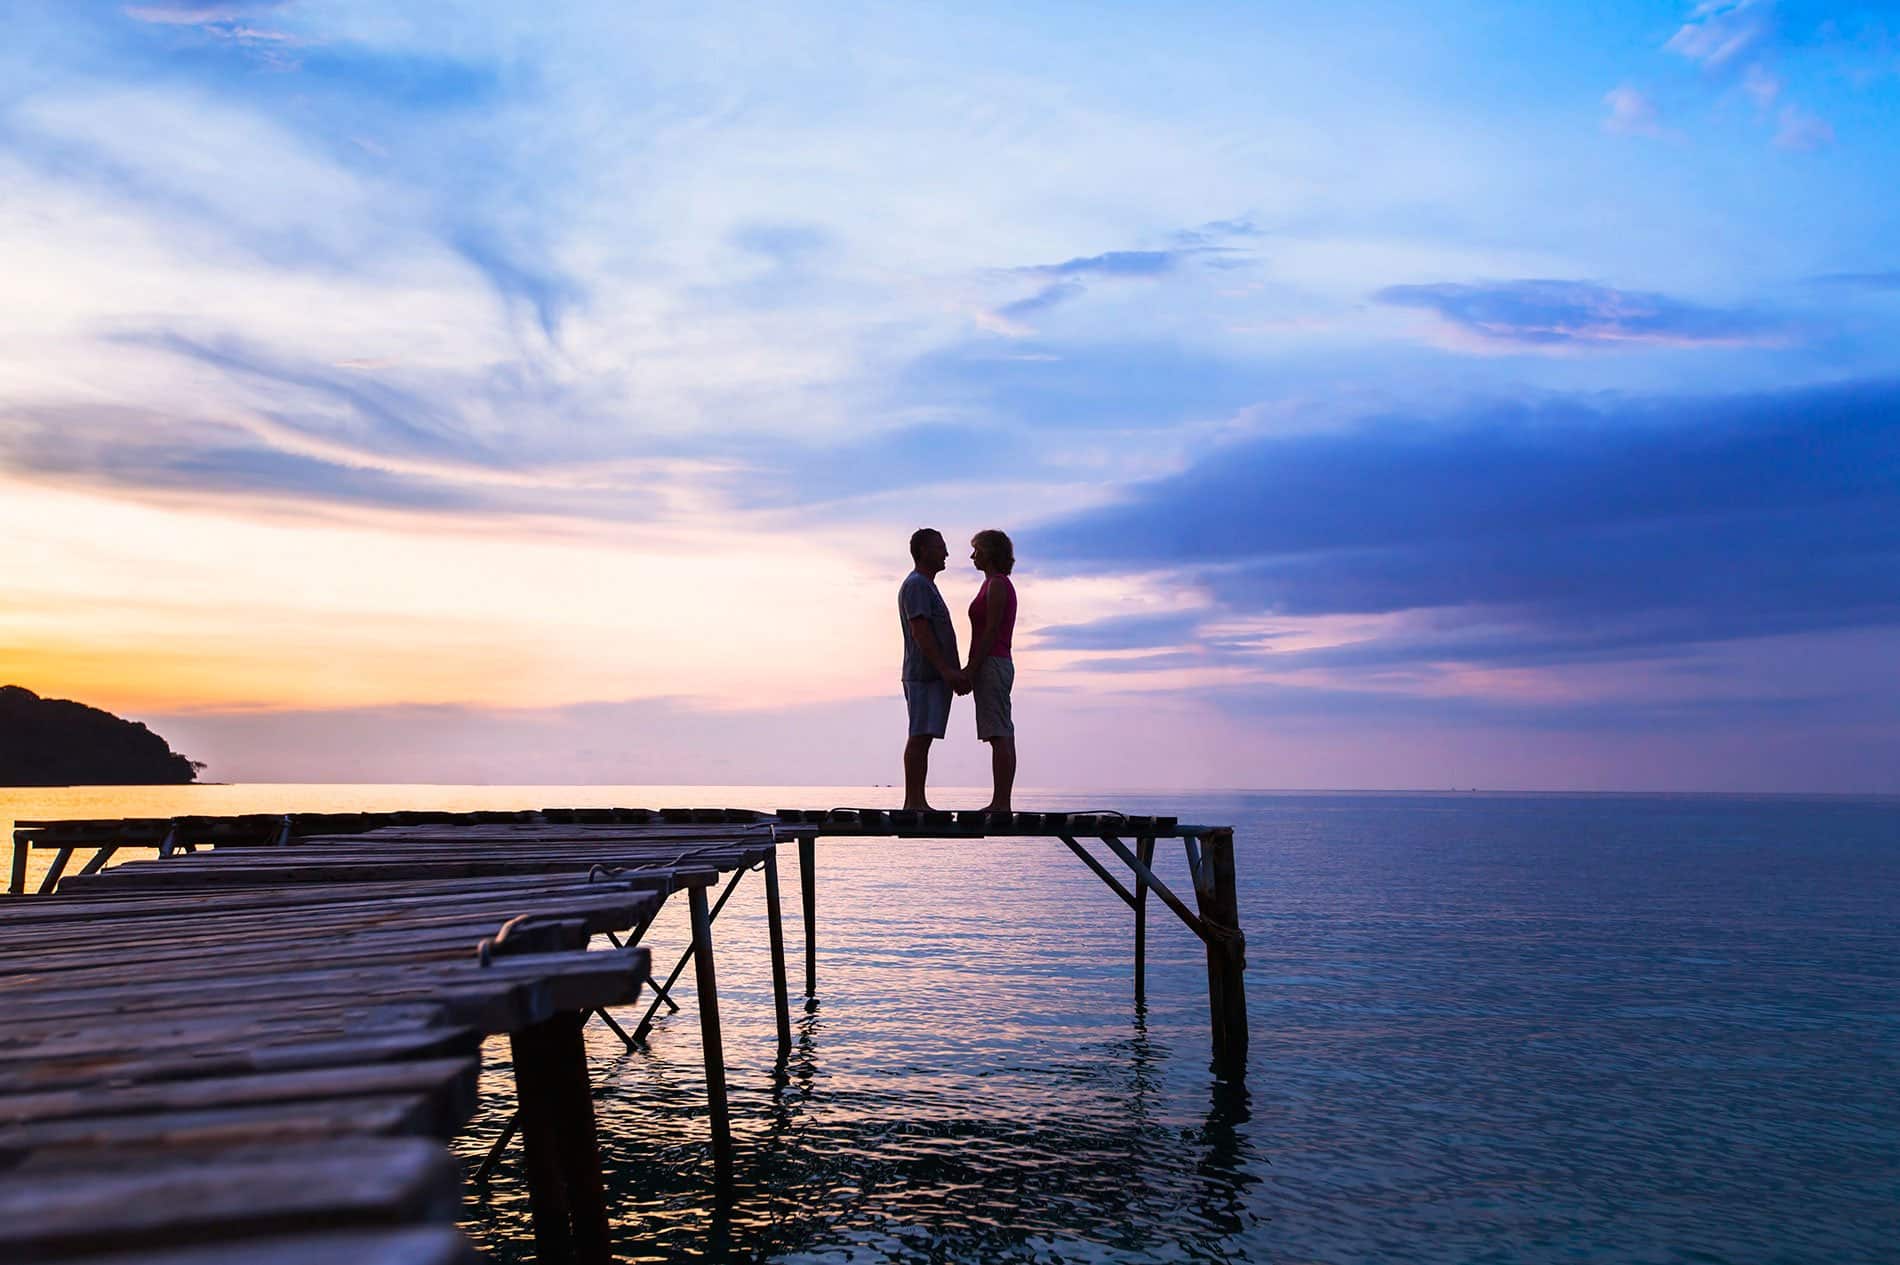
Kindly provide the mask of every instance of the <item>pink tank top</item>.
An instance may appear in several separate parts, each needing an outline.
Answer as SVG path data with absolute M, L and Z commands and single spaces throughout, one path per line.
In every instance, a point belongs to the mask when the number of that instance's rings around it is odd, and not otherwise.
M 981 635 L 988 612 L 988 602 L 994 585 L 1003 605 L 1003 611 L 991 643 L 984 651 L 989 658 L 1010 659 L 1013 629 L 1017 611 L 1017 600 L 1012 581 L 1006 576 L 997 576 L 986 580 L 969 607 L 969 615 L 972 626 L 971 640 L 973 647 Z

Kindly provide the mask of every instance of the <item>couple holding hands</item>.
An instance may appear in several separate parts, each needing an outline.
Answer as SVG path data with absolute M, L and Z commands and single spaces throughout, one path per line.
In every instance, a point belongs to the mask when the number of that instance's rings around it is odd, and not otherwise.
M 992 746 L 993 795 L 983 811 L 1008 812 L 1017 759 L 1010 698 L 1014 675 L 1010 649 L 1018 602 L 1010 576 L 1014 562 L 1012 541 L 1002 530 L 984 530 L 972 537 L 971 562 L 986 578 L 969 608 L 971 647 L 968 663 L 959 667 L 957 635 L 934 578 L 943 571 L 949 554 L 943 536 L 933 528 L 921 528 L 911 535 L 910 548 L 914 568 L 899 588 L 899 606 L 903 635 L 903 687 L 909 715 L 909 737 L 904 753 L 905 809 L 928 809 L 925 792 L 931 741 L 945 736 L 953 695 L 974 694 L 978 738 Z

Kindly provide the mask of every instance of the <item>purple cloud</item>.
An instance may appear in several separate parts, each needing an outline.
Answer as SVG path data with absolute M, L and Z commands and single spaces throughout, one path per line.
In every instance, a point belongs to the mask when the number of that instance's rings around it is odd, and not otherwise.
M 1390 286 L 1373 295 L 1384 304 L 1430 311 L 1461 334 L 1493 346 L 1551 350 L 1581 347 L 1728 345 L 1772 343 L 1784 334 L 1780 326 L 1754 313 L 1705 307 L 1655 293 L 1621 290 L 1585 281 L 1527 279 L 1473 284 L 1443 283 Z

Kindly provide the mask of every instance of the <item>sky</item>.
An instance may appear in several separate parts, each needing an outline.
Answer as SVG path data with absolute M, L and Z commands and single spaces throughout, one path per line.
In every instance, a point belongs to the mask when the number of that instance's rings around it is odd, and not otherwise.
M 941 587 L 958 619 L 978 584 L 964 543 L 979 528 L 1009 530 L 1019 555 L 1016 707 L 1024 786 L 1165 789 L 1263 787 L 1900 792 L 1900 6 L 1786 2 L 856 6 L 15 0 L 0 65 L 0 680 L 145 720 L 222 781 L 869 784 L 897 781 L 903 722 L 895 597 L 912 528 L 938 526 L 952 545 Z M 940 782 L 978 784 L 988 767 L 964 703 L 932 767 Z

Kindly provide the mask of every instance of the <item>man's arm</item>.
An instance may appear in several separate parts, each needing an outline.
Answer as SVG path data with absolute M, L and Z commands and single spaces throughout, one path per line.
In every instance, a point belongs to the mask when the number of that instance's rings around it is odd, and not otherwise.
M 964 673 L 953 663 L 948 662 L 936 641 L 928 617 L 921 615 L 909 617 L 909 625 L 918 650 L 936 669 L 944 680 L 954 687 L 961 687 L 967 685 Z

